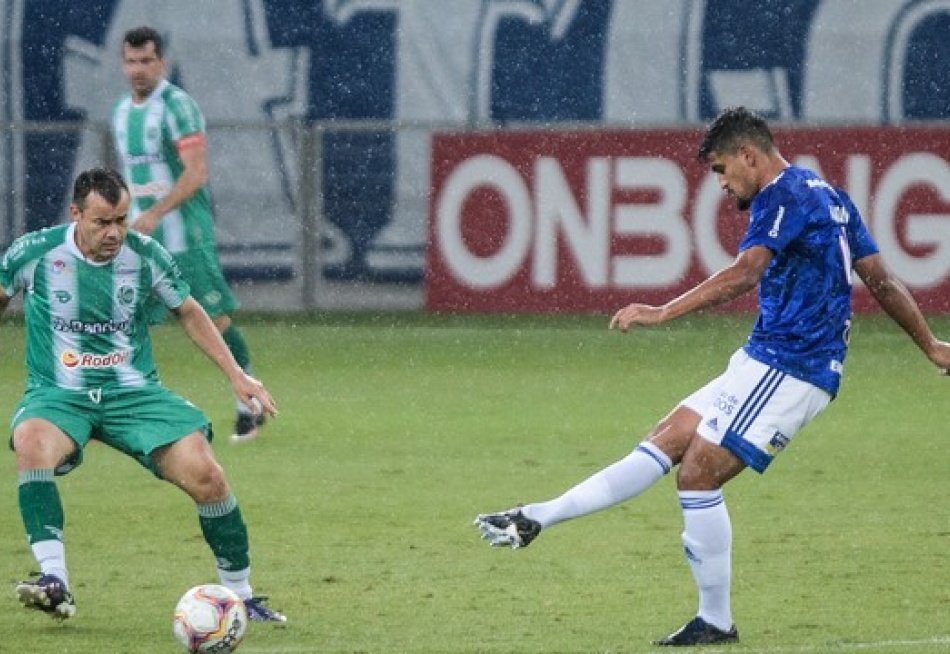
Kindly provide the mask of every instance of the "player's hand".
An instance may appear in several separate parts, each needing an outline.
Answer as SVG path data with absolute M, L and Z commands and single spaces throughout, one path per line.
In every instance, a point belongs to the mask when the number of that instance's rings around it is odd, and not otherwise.
M 644 325 L 652 325 L 663 322 L 663 312 L 662 307 L 633 303 L 619 310 L 612 318 L 609 325 L 609 329 L 618 329 L 622 332 L 627 332 L 631 325 L 635 324 Z
M 246 374 L 242 374 L 234 383 L 234 389 L 236 394 L 245 405 L 256 415 L 265 414 L 271 417 L 275 417 L 278 413 L 276 403 L 260 381 Z

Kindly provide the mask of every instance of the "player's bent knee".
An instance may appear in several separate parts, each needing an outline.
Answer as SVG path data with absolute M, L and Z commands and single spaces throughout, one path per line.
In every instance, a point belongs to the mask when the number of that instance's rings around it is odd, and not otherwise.
M 677 470 L 677 489 L 681 491 L 689 491 L 712 490 L 718 488 L 715 478 L 706 470 L 692 462 L 684 460 Z
M 12 437 L 13 447 L 17 457 L 18 466 L 19 470 L 34 469 L 45 469 L 54 468 L 59 465 L 74 452 L 76 445 L 71 439 L 54 426 L 44 421 L 34 420 L 28 420 L 17 426 Z
M 211 460 L 199 471 L 190 487 L 185 489 L 197 503 L 210 503 L 224 500 L 232 493 L 223 470 L 216 461 Z
M 696 454 L 696 450 L 701 448 L 689 448 L 677 470 L 677 489 L 681 491 L 693 491 L 714 490 L 722 486 L 722 479 L 717 473 L 716 466 L 712 458 Z

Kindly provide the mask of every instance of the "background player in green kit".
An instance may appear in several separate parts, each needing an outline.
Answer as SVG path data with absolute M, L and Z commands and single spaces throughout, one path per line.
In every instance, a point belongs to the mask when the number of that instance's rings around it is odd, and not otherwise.
M 204 116 L 194 99 L 181 89 L 167 81 L 162 36 L 150 27 L 140 27 L 126 32 L 123 40 L 122 63 L 131 91 L 117 102 L 112 113 L 112 130 L 119 158 L 123 163 L 131 194 L 130 219 L 134 230 L 156 237 L 175 258 L 196 299 L 211 317 L 238 363 L 247 373 L 252 372 L 249 350 L 242 334 L 230 317 L 239 304 L 224 278 L 217 255 L 210 195 L 206 186 L 209 175 Z M 265 415 L 251 413 L 239 400 L 232 442 L 246 442 L 256 437 Z M 164 315 L 164 308 L 158 304 L 150 319 L 157 323 Z
M 64 513 L 55 478 L 81 464 L 84 448 L 92 437 L 134 458 L 159 477 L 179 487 L 195 501 L 202 533 L 216 559 L 221 582 L 244 599 L 251 620 L 284 622 L 284 616 L 271 609 L 251 590 L 248 533 L 236 500 L 210 446 L 211 423 L 199 409 L 159 383 L 148 328 L 148 303 L 152 294 L 176 314 L 187 335 L 227 376 L 237 397 L 273 416 L 277 407 L 263 385 L 240 368 L 205 311 L 191 295 L 174 259 L 155 239 L 127 230 L 130 195 L 121 175 L 105 168 L 81 172 L 74 184 L 70 223 L 24 235 L 15 241 L 0 261 L 0 311 L 18 291 L 24 293 L 27 381 L 25 394 L 13 415 L 11 444 L 17 458 L 19 507 L 31 547 L 41 569 L 39 578 L 16 584 L 17 597 L 26 606 L 65 620 L 75 614 L 63 546 Z

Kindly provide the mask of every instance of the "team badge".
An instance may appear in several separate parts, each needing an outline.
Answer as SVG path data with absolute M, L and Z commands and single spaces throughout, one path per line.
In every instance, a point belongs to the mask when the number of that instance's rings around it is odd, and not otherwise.
M 790 440 L 787 436 L 778 431 L 777 430 L 766 446 L 766 449 L 769 455 L 773 456 L 782 451 L 789 444 Z
M 119 303 L 126 306 L 132 305 L 135 300 L 135 289 L 129 285 L 121 285 L 116 292 L 116 298 Z

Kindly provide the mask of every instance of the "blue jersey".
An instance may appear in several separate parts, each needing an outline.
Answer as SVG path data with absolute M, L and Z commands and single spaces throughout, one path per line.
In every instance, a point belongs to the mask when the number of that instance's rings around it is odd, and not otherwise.
M 855 206 L 843 191 L 834 188 L 811 171 L 791 165 L 758 193 L 752 202 L 750 224 L 739 250 L 761 245 L 772 251 L 774 257 L 761 279 L 759 290 L 760 313 L 744 349 L 751 357 L 836 395 L 840 382 L 850 331 L 853 262 L 878 252 L 877 245 L 867 230 Z

